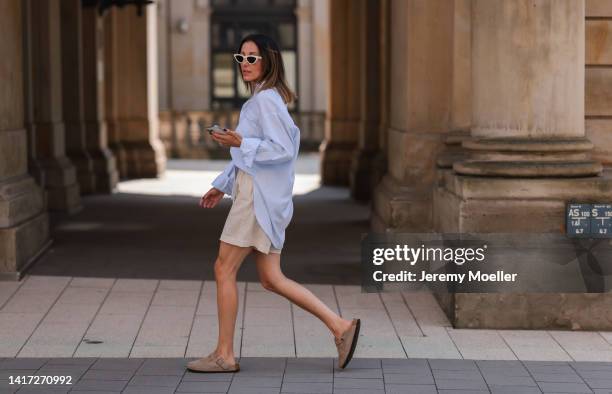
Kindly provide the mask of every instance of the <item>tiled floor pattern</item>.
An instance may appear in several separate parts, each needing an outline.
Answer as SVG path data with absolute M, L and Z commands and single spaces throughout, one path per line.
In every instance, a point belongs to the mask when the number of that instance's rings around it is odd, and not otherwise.
M 413 394 L 479 394 L 586 393 L 597 394 L 612 393 L 612 363 L 572 362 L 554 362 L 470 360 L 365 358 L 354 359 L 345 370 L 338 369 L 333 358 L 268 358 L 247 357 L 240 359 L 241 371 L 237 373 L 207 374 L 186 372 L 184 366 L 188 359 L 112 359 L 108 358 L 36 359 L 0 359 L 0 393 L 7 393 L 122 393 L 130 394 L 219 393 L 270 394 L 274 393 Z M 10 385 L 10 376 L 72 376 L 72 385 Z
M 214 281 L 196 281 L 29 276 L 21 282 L 2 282 L 0 289 L 0 357 L 194 357 L 210 353 L 215 347 L 217 336 L 216 285 Z M 596 332 L 453 329 L 431 294 L 421 292 L 363 293 L 358 285 L 316 285 L 304 285 L 334 310 L 347 318 L 360 317 L 362 322 L 359 344 L 354 355 L 359 358 L 412 358 L 555 361 L 612 361 L 612 332 Z M 238 282 L 239 304 L 234 347 L 237 357 L 336 357 L 332 335 L 321 321 L 279 295 L 266 290 L 257 282 Z

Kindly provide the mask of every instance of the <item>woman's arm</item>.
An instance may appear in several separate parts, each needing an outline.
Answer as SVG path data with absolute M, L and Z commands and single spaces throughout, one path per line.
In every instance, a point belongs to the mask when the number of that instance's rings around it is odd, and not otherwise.
M 295 145 L 292 136 L 292 125 L 282 120 L 280 111 L 286 111 L 286 108 L 279 108 L 278 104 L 274 102 L 274 98 L 265 93 L 260 93 L 255 103 L 259 125 L 261 126 L 264 138 L 252 137 L 243 137 L 239 149 L 242 151 L 244 160 L 246 166 L 251 167 L 254 161 L 260 164 L 273 164 L 285 162 L 291 160 L 295 153 Z

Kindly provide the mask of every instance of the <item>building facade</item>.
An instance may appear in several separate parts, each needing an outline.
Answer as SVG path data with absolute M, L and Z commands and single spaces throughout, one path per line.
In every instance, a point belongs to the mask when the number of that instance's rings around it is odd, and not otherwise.
M 142 7 L 110 8 L 101 16 L 89 1 L 67 0 L 0 0 L 0 51 L 3 55 L 0 91 L 0 273 L 5 278 L 18 279 L 49 243 L 48 212 L 78 212 L 81 194 L 110 193 L 119 178 L 156 177 L 164 171 L 166 151 L 181 158 L 208 142 L 198 140 L 201 128 L 212 122 L 236 123 L 235 107 L 245 98 L 223 55 L 241 35 L 229 21 L 253 4 L 280 7 L 277 14 L 265 14 L 284 35 L 293 36 L 286 46 L 299 96 L 296 113 L 323 112 L 324 132 L 320 149 L 322 184 L 350 186 L 352 198 L 372 202 L 371 229 L 377 232 L 465 232 L 564 233 L 565 205 L 570 201 L 612 202 L 612 7 L 607 0 L 413 0 L 247 1 L 161 1 Z M 456 294 L 438 298 L 456 327 L 612 329 L 612 296 L 605 294 Z M 302 125 L 305 134 L 316 128 Z

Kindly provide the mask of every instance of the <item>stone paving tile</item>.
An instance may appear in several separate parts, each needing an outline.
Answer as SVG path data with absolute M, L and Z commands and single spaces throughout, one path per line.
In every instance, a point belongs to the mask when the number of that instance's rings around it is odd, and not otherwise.
M 158 394 L 173 393 L 317 393 L 327 394 L 340 393 L 386 393 L 416 394 L 438 393 L 451 394 L 484 393 L 507 394 L 560 393 L 581 393 L 612 394 L 612 379 L 609 370 L 612 364 L 603 362 L 579 363 L 557 362 L 425 359 L 387 359 L 355 358 L 348 368 L 343 370 L 336 367 L 334 358 L 240 357 L 241 369 L 240 373 L 218 374 L 194 373 L 185 370 L 186 358 L 156 358 L 148 359 L 102 358 L 0 359 L 0 393 L 26 392 L 47 393 L 65 392 Z M 12 374 L 25 375 L 70 375 L 74 377 L 73 385 L 57 385 L 9 387 L 7 378 Z
M 489 386 L 524 386 L 537 387 L 537 383 L 533 378 L 525 376 L 523 377 L 515 377 L 503 376 L 499 375 L 497 376 L 488 376 L 485 378 L 486 382 Z
M 538 394 L 542 393 L 539 387 L 512 386 L 495 386 L 490 388 L 492 394 Z
M 408 385 L 390 384 L 386 384 L 385 389 L 387 394 L 437 394 L 437 390 L 435 385 Z
M 347 368 L 342 370 L 338 369 L 334 370 L 334 379 L 339 378 L 375 378 L 382 379 L 383 377 L 382 370 L 374 368 L 367 368 L 355 369 Z
M 608 376 L 607 378 L 603 379 L 588 379 L 590 378 L 585 379 L 585 383 L 590 387 L 594 389 L 612 389 L 612 377 Z
M 93 380 L 95 379 L 88 380 L 84 380 L 82 379 L 72 386 L 75 389 L 86 391 L 95 391 L 99 390 L 114 391 L 120 391 L 124 389 L 127 384 L 127 381 L 119 380 Z
M 334 389 L 334 393 L 339 394 L 385 394 L 385 390 L 362 389 Z
M 334 387 L 332 383 L 324 382 L 312 382 L 308 383 L 302 382 L 288 382 L 284 381 L 282 385 L 281 390 L 282 393 L 296 393 L 328 394 L 332 394 L 334 391 Z
M 491 392 L 488 390 L 438 390 L 438 394 L 488 394 Z
M 533 378 L 538 382 L 548 382 L 569 383 L 584 383 L 583 379 L 577 374 L 567 373 L 533 373 Z
M 234 377 L 232 381 L 232 387 L 238 386 L 253 387 L 259 387 L 280 388 L 282 384 L 282 377 L 258 376 L 241 376 L 238 372 Z
M 547 383 L 539 383 L 541 390 L 545 393 L 549 393 L 553 392 L 560 393 L 592 393 L 592 391 L 586 384 L 582 383 Z
M 136 375 L 151 375 L 156 376 L 167 375 L 182 376 L 185 372 L 185 366 L 188 360 L 182 359 L 149 359 L 145 360 L 135 374 Z
M 135 371 L 131 370 L 114 370 L 110 371 L 106 370 L 95 370 L 89 369 L 82 377 L 82 379 L 105 380 L 118 380 L 129 381 L 132 377 Z
M 45 364 L 46 367 L 51 367 L 55 366 L 59 367 L 68 366 L 87 367 L 91 367 L 97 360 L 97 358 L 53 358 L 48 360 Z
M 120 391 L 97 391 L 97 390 L 93 392 L 92 391 L 80 390 L 72 390 L 71 389 L 70 394 L 115 394 L 119 394 L 122 392 Z
M 207 373 L 195 373 L 188 371 L 186 371 L 182 379 L 182 382 L 231 382 L 232 379 L 234 374 L 226 373 L 211 374 Z
M 492 330 L 453 329 L 448 331 L 453 341 L 458 348 L 464 358 L 469 359 L 515 360 L 517 358 L 497 331 Z
M 384 383 L 383 379 L 356 378 L 346 378 L 336 377 L 333 383 L 334 389 L 348 389 L 352 388 L 373 389 L 384 389 Z
M 283 377 L 283 382 L 285 383 L 289 382 L 294 383 L 306 383 L 310 382 L 315 383 L 332 383 L 334 379 L 333 373 L 309 373 L 307 372 L 303 373 L 299 373 L 285 373 Z
M 45 358 L 17 358 L 13 359 L 9 358 L 4 360 L 0 362 L 0 370 L 9 369 L 23 369 L 27 370 L 38 369 L 42 367 L 49 360 Z
M 474 370 L 479 370 L 474 360 L 463 360 L 441 359 L 432 359 L 428 361 L 432 370 L 457 370 L 461 371 Z
M 142 386 L 128 386 L 121 392 L 124 394 L 173 394 L 175 391 L 175 389 L 170 387 L 164 387 Z
M 436 386 L 440 389 L 444 389 L 455 390 L 459 389 L 466 390 L 487 390 L 487 385 L 484 380 L 481 378 L 472 380 L 468 379 L 435 379 Z
M 91 370 L 129 370 L 136 371 L 144 363 L 145 359 L 133 358 L 128 359 L 99 359 L 91 366 Z
M 177 393 L 226 393 L 230 386 L 231 382 L 227 381 L 183 381 L 177 388 Z
M 129 381 L 129 386 L 145 386 L 168 387 L 172 387 L 176 388 L 180 382 L 182 376 L 156 375 L 141 375 L 137 376 L 134 376 L 133 379 Z
M 36 328 L 44 316 L 44 312 L 35 313 L 13 312 L 0 312 L 0 355 L 13 357 L 16 356 L 29 337 Z
M 559 361 L 571 361 L 571 357 L 547 331 L 517 330 L 499 330 L 498 333 L 505 341 L 520 360 L 540 360 L 545 359 Z
M 231 387 L 227 394 L 271 394 L 280 393 L 280 388 L 276 388 L 262 387 L 259 388 L 255 387 L 251 387 L 237 386 L 235 387 Z
M 431 385 L 435 384 L 433 376 L 430 371 L 415 372 L 405 373 L 384 373 L 384 382 L 390 384 L 398 384 L 421 385 Z
M 33 375 L 35 374 L 37 370 L 29 370 L 17 369 L 15 370 L 0 370 L 0 381 L 6 381 L 8 382 L 11 376 L 15 377 L 16 376 L 26 376 Z

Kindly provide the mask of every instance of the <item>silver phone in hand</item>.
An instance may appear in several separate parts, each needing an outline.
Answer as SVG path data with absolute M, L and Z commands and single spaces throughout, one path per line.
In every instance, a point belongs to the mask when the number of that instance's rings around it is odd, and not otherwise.
M 223 134 L 227 134 L 227 131 L 226 131 L 218 125 L 216 124 L 212 126 L 207 128 L 207 129 L 211 135 L 213 132 Z

